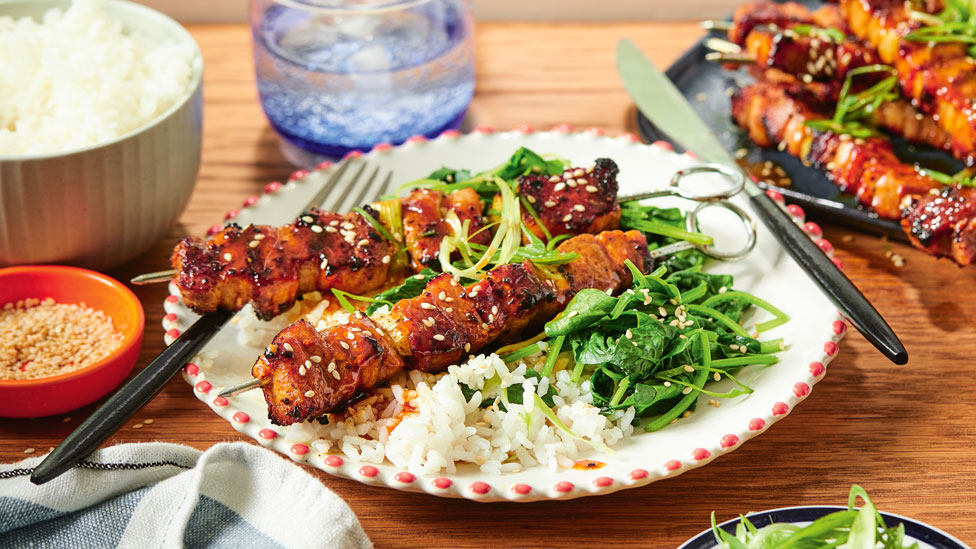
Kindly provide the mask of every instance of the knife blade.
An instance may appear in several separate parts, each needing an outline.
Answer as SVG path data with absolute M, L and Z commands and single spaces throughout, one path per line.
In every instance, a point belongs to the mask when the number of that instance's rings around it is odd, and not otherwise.
M 839 268 L 796 226 L 786 212 L 782 210 L 743 172 L 746 177 L 745 191 L 755 212 L 792 257 L 849 320 L 856 329 L 890 360 L 896 364 L 905 364 L 908 360 L 907 350 L 881 315 Z M 671 81 L 629 40 L 623 38 L 616 47 L 618 71 L 626 89 L 642 113 L 676 142 L 705 161 L 722 164 L 740 171 L 740 167 Z

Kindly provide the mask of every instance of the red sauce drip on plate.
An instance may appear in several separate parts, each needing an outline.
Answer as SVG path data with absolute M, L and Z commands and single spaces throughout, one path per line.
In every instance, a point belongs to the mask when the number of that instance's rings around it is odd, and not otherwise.
M 574 463 L 573 469 L 580 470 L 596 470 L 603 467 L 607 464 L 599 461 L 591 460 L 581 460 Z

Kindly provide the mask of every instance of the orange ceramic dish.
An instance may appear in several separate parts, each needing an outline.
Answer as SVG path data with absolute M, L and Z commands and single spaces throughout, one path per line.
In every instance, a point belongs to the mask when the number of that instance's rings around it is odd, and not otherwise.
M 105 395 L 121 383 L 133 368 L 141 347 L 145 320 L 142 306 L 134 294 L 118 281 L 101 274 L 80 268 L 61 266 L 25 266 L 0 269 L 0 305 L 29 298 L 53 298 L 57 303 L 80 304 L 102 311 L 110 317 L 116 330 L 124 336 L 120 346 L 107 357 L 81 369 L 50 377 L 21 380 L 0 380 L 0 416 L 28 418 L 59 414 L 91 403 Z

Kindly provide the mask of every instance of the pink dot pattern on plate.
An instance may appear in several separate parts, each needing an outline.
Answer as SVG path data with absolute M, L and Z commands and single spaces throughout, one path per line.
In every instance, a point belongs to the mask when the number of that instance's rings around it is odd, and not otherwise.
M 184 371 L 191 376 L 195 376 L 199 374 L 199 369 L 197 365 L 193 363 L 189 363 L 184 367 Z
M 337 468 L 343 465 L 344 461 L 340 456 L 334 455 L 329 455 L 324 459 L 325 464 L 330 467 Z
M 802 397 L 808 395 L 810 391 L 810 386 L 804 382 L 799 382 L 794 385 L 793 393 L 798 397 Z
M 598 487 L 607 487 L 613 485 L 613 479 L 609 477 L 603 476 L 597 478 L 593 480 L 593 484 Z
M 836 354 L 838 350 L 838 347 L 836 343 L 832 341 L 824 342 L 824 351 L 827 355 L 832 356 Z
M 731 434 L 727 434 L 722 437 L 720 443 L 722 448 L 729 448 L 734 446 L 739 443 L 739 439 L 737 435 Z
M 268 428 L 264 428 L 259 431 L 258 436 L 264 439 L 269 440 L 275 439 L 278 435 L 276 431 Z
M 521 495 L 525 495 L 531 492 L 531 487 L 527 484 L 519 483 L 512 486 L 512 491 L 517 494 Z
M 432 480 L 432 485 L 437 488 L 442 490 L 450 488 L 454 482 L 447 478 L 443 477 L 439 477 Z
M 233 420 L 239 423 L 247 423 L 251 420 L 249 416 L 246 412 L 239 411 L 232 416 Z
M 401 483 L 405 484 L 409 484 L 414 482 L 417 478 L 412 473 L 406 472 L 399 472 L 394 475 L 394 479 Z
M 290 448 L 291 452 L 297 455 L 306 455 L 309 451 L 309 447 L 305 444 L 299 443 L 295 443 Z
M 750 430 L 755 431 L 762 430 L 765 426 L 765 420 L 759 418 L 755 418 L 750 421 L 748 426 Z
M 709 451 L 703 448 L 697 448 L 692 451 L 692 455 L 693 459 L 700 461 L 701 460 L 709 458 L 711 455 Z
M 487 483 L 480 481 L 476 481 L 469 486 L 469 490 L 474 493 L 482 495 L 486 494 L 490 491 L 491 487 Z
M 218 396 L 213 400 L 213 404 L 216 406 L 222 407 L 226 406 L 230 403 L 229 402 L 227 398 Z
M 209 393 L 212 388 L 211 382 L 205 381 L 200 381 L 194 386 L 196 390 L 202 393 Z
M 784 415 L 789 411 L 789 407 L 786 403 L 778 402 L 773 405 L 772 410 L 772 414 L 775 416 Z
M 846 323 L 841 320 L 835 320 L 832 324 L 832 328 L 835 334 L 842 334 L 846 332 L 847 328 Z
M 810 373 L 815 377 L 819 377 L 825 373 L 825 369 L 824 365 L 820 362 L 815 361 L 810 363 L 809 368 Z
M 682 465 L 681 461 L 675 460 L 670 460 L 664 464 L 665 469 L 672 471 L 679 469 Z
M 649 474 L 647 470 L 641 469 L 635 469 L 629 473 L 629 477 L 634 480 L 640 480 L 646 478 Z
M 365 465 L 359 469 L 359 472 L 362 476 L 372 478 L 378 475 L 378 470 L 375 466 L 369 465 Z
M 573 483 L 566 481 L 560 481 L 553 487 L 556 492 L 564 493 L 571 492 L 574 488 Z

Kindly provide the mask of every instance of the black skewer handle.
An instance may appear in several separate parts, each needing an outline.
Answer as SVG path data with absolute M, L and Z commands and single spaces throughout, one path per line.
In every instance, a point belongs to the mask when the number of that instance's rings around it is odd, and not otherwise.
M 894 363 L 900 365 L 907 363 L 908 359 L 907 351 L 894 332 L 881 315 L 839 268 L 797 227 L 789 216 L 764 193 L 749 197 L 756 213 L 779 240 L 787 251 L 808 274 L 827 294 L 860 333 Z
M 86 420 L 78 427 L 34 469 L 30 479 L 32 483 L 40 485 L 58 476 L 91 454 L 103 441 L 120 428 L 122 424 L 153 398 L 188 360 L 219 331 L 233 313 L 221 311 L 201 317 L 134 377 L 120 388 Z

